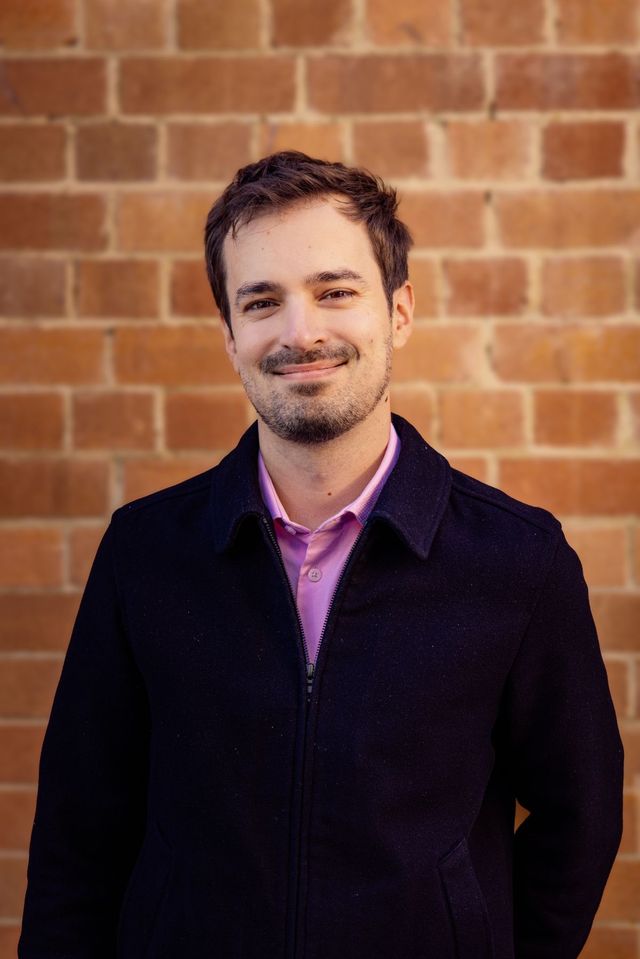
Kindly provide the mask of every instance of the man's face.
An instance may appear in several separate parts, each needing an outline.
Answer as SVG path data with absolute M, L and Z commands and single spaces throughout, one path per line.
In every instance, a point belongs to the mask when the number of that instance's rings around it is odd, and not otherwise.
M 411 329 L 413 298 L 409 284 L 396 291 L 391 317 L 380 274 L 365 226 L 352 221 L 339 211 L 339 201 L 322 198 L 259 217 L 239 229 L 236 237 L 227 236 L 224 247 L 232 332 L 223 324 L 227 351 L 250 399 L 263 423 L 279 437 L 306 445 L 337 438 L 370 416 L 387 395 L 393 349 L 405 344 Z

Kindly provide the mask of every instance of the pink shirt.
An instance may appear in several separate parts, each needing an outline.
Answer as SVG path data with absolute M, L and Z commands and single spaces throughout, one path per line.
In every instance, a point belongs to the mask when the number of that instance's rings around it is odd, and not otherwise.
M 301 620 L 309 662 L 315 661 L 324 625 L 335 590 L 348 557 L 381 490 L 396 462 L 400 451 L 400 442 L 395 429 L 391 426 L 390 437 L 382 460 L 376 472 L 356 499 L 312 531 L 292 521 L 280 501 L 262 458 L 259 453 L 259 482 L 264 501 L 274 521 L 275 532 Z

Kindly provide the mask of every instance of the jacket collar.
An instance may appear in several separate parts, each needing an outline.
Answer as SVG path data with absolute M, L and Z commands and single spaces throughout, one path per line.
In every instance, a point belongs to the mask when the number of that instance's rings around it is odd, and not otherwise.
M 400 457 L 385 484 L 367 522 L 381 521 L 389 525 L 422 560 L 426 558 L 447 503 L 451 484 L 451 470 L 446 460 L 426 443 L 419 433 L 403 418 L 394 414 L 393 421 L 401 442 Z M 245 433 L 237 446 L 213 471 L 211 494 L 211 511 L 215 550 L 220 553 L 232 545 L 241 524 L 251 517 L 270 523 L 270 517 L 261 496 L 258 478 L 258 428 L 255 422 Z

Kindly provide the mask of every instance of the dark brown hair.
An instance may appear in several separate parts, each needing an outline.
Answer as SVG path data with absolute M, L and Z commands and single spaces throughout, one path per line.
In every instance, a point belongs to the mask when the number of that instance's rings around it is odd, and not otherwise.
M 222 251 L 224 241 L 230 230 L 234 237 L 238 229 L 256 217 L 313 197 L 332 194 L 346 199 L 342 210 L 352 221 L 364 223 L 380 270 L 385 294 L 391 311 L 393 294 L 408 278 L 407 257 L 412 241 L 408 228 L 396 215 L 398 204 L 396 191 L 368 171 L 310 157 L 297 151 L 283 151 L 266 157 L 239 170 L 232 181 L 210 209 L 205 228 L 205 252 L 207 273 L 215 301 L 227 325 L 231 327 L 229 302 L 226 286 L 226 274 Z

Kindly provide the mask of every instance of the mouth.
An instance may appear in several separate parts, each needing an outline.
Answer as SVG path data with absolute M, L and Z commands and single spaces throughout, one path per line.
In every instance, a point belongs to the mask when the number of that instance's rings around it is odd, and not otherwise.
M 339 369 L 346 364 L 347 360 L 339 360 L 337 361 L 327 360 L 304 364 L 296 364 L 284 365 L 279 367 L 273 371 L 274 374 L 289 380 L 304 380 L 315 379 L 333 375 Z

